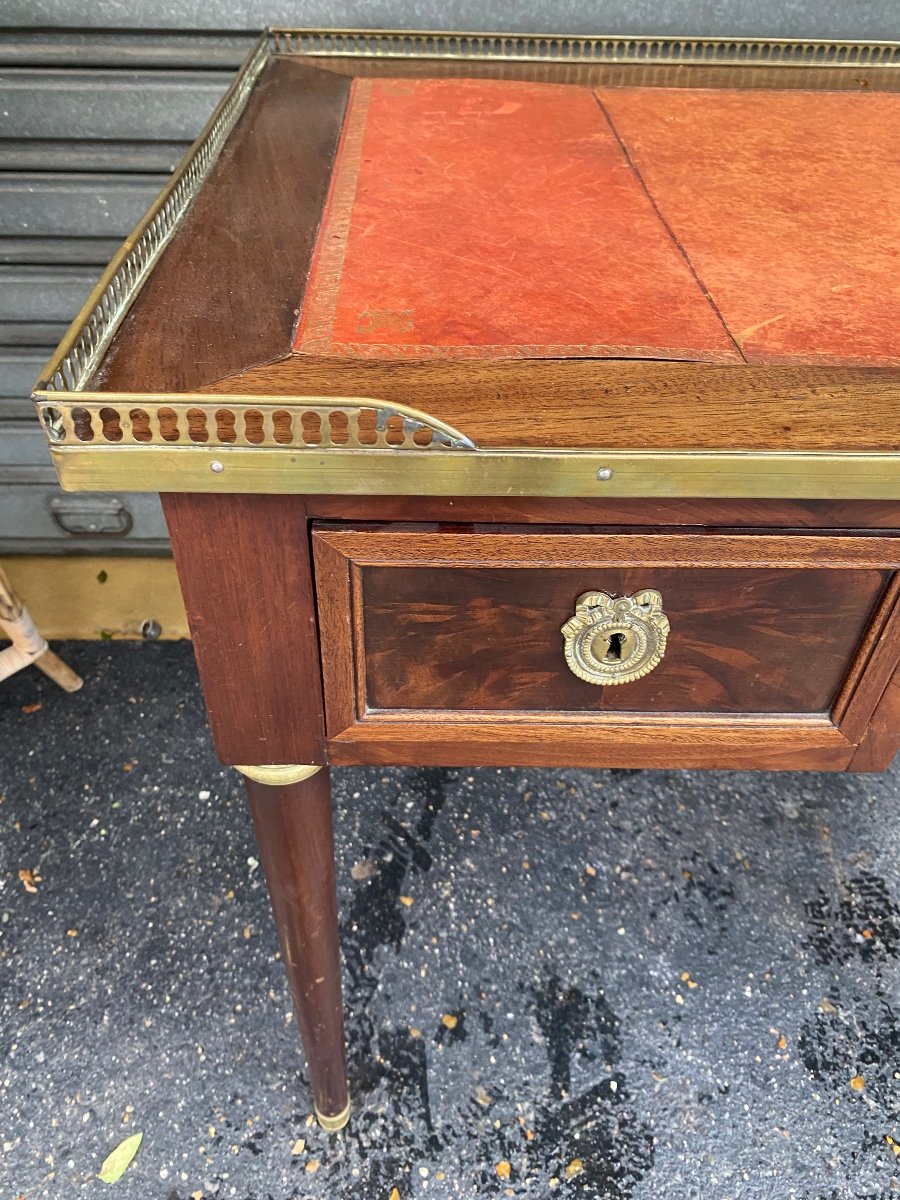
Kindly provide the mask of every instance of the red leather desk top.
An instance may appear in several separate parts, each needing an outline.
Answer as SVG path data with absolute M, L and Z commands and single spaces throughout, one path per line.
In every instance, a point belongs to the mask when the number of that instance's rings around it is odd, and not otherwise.
M 380 359 L 534 357 L 648 358 L 722 362 L 900 365 L 900 94 L 587 87 L 487 80 L 355 79 L 294 343 L 296 353 Z

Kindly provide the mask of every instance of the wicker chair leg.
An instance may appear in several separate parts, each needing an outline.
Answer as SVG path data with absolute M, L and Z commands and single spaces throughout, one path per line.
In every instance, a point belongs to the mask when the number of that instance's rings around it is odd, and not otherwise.
M 10 639 L 11 645 L 0 651 L 0 680 L 6 678 L 30 665 L 34 665 L 66 691 L 73 692 L 82 687 L 84 681 L 49 648 L 45 639 L 40 635 L 23 603 L 14 590 L 5 572 L 0 567 L 0 627 Z

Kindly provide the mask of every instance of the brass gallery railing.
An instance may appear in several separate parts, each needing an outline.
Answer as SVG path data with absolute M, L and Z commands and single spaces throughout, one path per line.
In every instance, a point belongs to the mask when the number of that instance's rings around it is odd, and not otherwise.
M 207 393 L 159 397 L 136 393 L 121 395 L 89 390 L 90 379 L 115 333 L 217 159 L 246 104 L 259 73 L 273 55 L 354 59 L 360 71 L 377 58 L 407 65 L 416 58 L 459 71 L 466 63 L 567 65 L 578 70 L 640 71 L 639 80 L 681 85 L 728 77 L 741 85 L 803 86 L 860 87 L 860 71 L 877 87 L 900 91 L 900 43 L 673 38 L 631 38 L 408 31 L 274 29 L 264 33 L 163 191 L 114 256 L 38 380 L 34 395 L 62 484 L 70 489 L 373 492 L 400 494 L 730 496 L 900 498 L 900 457 L 893 455 L 741 451 L 539 450 L 477 448 L 464 434 L 417 410 L 363 397 L 230 396 L 215 404 Z

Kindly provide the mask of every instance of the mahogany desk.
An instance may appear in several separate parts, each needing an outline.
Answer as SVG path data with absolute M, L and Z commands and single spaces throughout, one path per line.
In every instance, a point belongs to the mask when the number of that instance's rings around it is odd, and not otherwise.
M 264 36 L 168 187 L 116 256 L 39 382 L 35 396 L 63 487 L 161 492 L 218 754 L 244 774 L 322 1124 L 338 1129 L 347 1119 L 328 766 L 382 764 L 883 769 L 900 744 L 900 46 L 271 31 Z

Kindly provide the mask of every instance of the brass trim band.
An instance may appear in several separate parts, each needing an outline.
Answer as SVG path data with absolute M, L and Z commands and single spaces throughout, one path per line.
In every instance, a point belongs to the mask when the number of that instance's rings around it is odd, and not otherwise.
M 322 1113 L 317 1106 L 314 1105 L 316 1119 L 321 1128 L 328 1132 L 336 1132 L 347 1126 L 351 1112 L 351 1103 L 349 1099 L 347 1104 L 341 1112 L 334 1116 L 328 1116 Z
M 272 786 L 284 786 L 304 781 L 317 773 L 322 768 L 318 765 L 235 765 L 235 769 L 247 777 L 257 782 Z
M 332 447 L 324 450 L 259 447 L 75 445 L 51 446 L 51 455 L 63 489 L 118 491 L 426 496 L 746 498 L 900 500 L 900 454 L 865 452 L 792 452 L 745 450 L 563 450 L 482 449 L 466 452 L 436 449 L 375 450 Z

